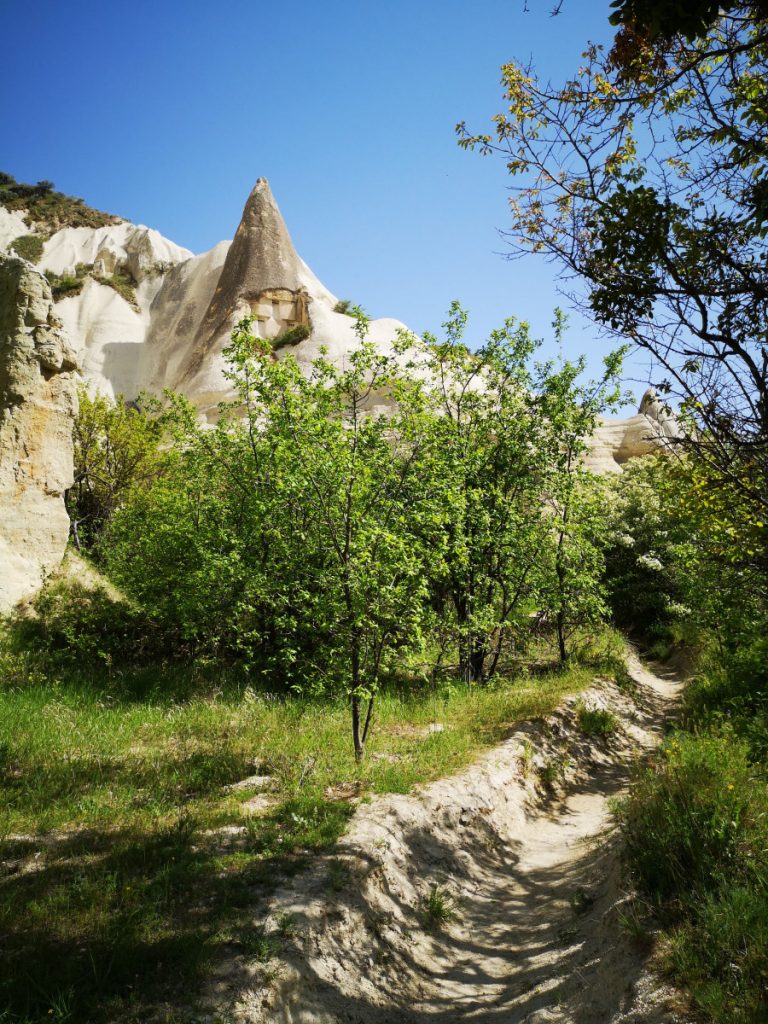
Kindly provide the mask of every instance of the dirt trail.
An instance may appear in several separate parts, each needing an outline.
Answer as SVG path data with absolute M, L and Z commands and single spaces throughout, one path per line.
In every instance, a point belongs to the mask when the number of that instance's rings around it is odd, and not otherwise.
M 608 801 L 626 786 L 632 761 L 658 742 L 681 685 L 671 673 L 653 674 L 632 657 L 628 665 L 638 693 L 632 699 L 611 683 L 599 682 L 583 696 L 589 706 L 609 708 L 622 725 L 610 740 L 586 739 L 577 728 L 574 697 L 546 722 L 524 726 L 469 769 L 408 796 L 387 796 L 360 807 L 338 852 L 276 895 L 268 921 L 273 929 L 291 932 L 281 956 L 267 964 L 233 961 L 219 977 L 218 998 L 241 1024 L 338 1024 L 449 1024 L 670 1024 L 681 1019 L 667 1009 L 670 994 L 646 967 L 644 952 L 621 919 L 632 916 L 631 900 L 622 890 L 616 837 L 611 834 Z M 435 929 L 424 922 L 424 899 L 436 884 L 455 896 L 456 918 Z M 558 796 L 540 782 L 555 766 L 561 774 Z

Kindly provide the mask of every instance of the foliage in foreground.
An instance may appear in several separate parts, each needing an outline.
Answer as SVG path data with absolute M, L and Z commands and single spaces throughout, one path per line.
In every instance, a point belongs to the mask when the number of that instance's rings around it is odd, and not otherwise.
M 533 67 L 510 62 L 501 69 L 506 108 L 495 117 L 492 133 L 471 134 L 459 124 L 460 145 L 500 154 L 512 179 L 510 242 L 517 253 L 544 253 L 584 285 L 584 311 L 604 328 L 644 348 L 663 377 L 657 385 L 680 399 L 690 428 L 680 446 L 697 451 L 703 463 L 726 481 L 734 500 L 747 500 L 765 521 L 768 510 L 768 362 L 766 358 L 768 311 L 764 279 L 768 248 L 768 147 L 766 143 L 768 32 L 767 5 L 749 0 L 669 4 L 648 0 L 617 0 L 614 22 L 620 26 L 611 49 L 587 45 L 577 70 L 559 86 L 538 78 Z
M 211 962 L 227 956 L 264 957 L 265 947 L 253 925 L 254 908 L 282 880 L 336 841 L 354 808 L 349 799 L 371 792 L 400 792 L 464 766 L 480 750 L 508 734 L 510 722 L 548 713 L 564 696 L 589 684 L 593 671 L 574 663 L 563 673 L 550 645 L 534 653 L 548 660 L 549 669 L 532 677 L 523 672 L 483 688 L 449 682 L 424 689 L 417 668 L 378 696 L 378 728 L 369 741 L 373 757 L 358 765 L 346 735 L 347 703 L 273 694 L 253 687 L 241 669 L 168 664 L 131 668 L 64 668 L 39 655 L 15 652 L 5 636 L 0 654 L 0 777 L 0 847 L 6 872 L 0 883 L 0 929 L 4 937 L 4 970 L 0 979 L 0 1021 L 37 1023 L 50 1020 L 87 1022 L 142 1021 L 192 1002 Z M 267 778 L 267 785 L 232 791 L 226 787 L 255 774 Z M 446 725 L 440 732 L 429 729 L 436 720 Z
M 669 970 L 690 988 L 696 1004 L 715 1021 L 751 1024 L 764 1020 L 768 1002 L 768 917 L 768 789 L 763 769 L 750 760 L 748 744 L 736 739 L 729 728 L 700 734 L 674 733 L 653 765 L 640 775 L 618 813 L 626 844 L 626 854 L 642 891 L 655 902 L 667 924 L 667 940 L 662 954 Z
M 768 1012 L 768 937 L 765 926 L 768 886 L 768 789 L 764 764 L 768 750 L 768 675 L 766 671 L 766 539 L 753 518 L 715 472 L 692 458 L 642 462 L 614 483 L 614 541 L 607 554 L 609 592 L 622 621 L 659 652 L 684 645 L 695 664 L 695 675 L 684 696 L 684 730 L 674 732 L 652 764 L 640 773 L 618 813 L 631 869 L 642 892 L 651 900 L 664 925 L 663 960 L 676 980 L 689 988 L 697 1008 L 716 1024 L 758 1024 Z

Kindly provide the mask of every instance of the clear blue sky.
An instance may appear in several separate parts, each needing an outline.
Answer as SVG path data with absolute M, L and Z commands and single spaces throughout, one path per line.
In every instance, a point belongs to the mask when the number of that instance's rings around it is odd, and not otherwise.
M 548 335 L 552 309 L 558 300 L 552 267 L 534 257 L 518 262 L 505 261 L 498 229 L 506 226 L 506 175 L 501 161 L 459 151 L 453 132 L 457 120 L 483 130 L 502 104 L 498 68 L 508 60 L 533 58 L 542 75 L 558 80 L 576 68 L 587 40 L 607 41 L 609 0 L 565 0 L 560 16 L 550 17 L 553 0 L 514 0 L 392 0 L 388 3 L 304 0 L 278 5 L 249 0 L 132 0 L 128 3 L 3 0 L 0 72 L 0 168 L 27 182 L 50 178 L 60 190 L 83 197 L 90 204 L 152 227 L 198 253 L 233 234 L 250 188 L 260 175 L 268 178 L 300 254 L 333 292 L 362 304 L 373 316 L 397 316 L 416 331 L 438 328 L 452 298 L 459 298 L 470 311 L 474 343 L 510 314 L 530 321 L 537 333 Z M 602 350 L 594 329 L 574 319 L 568 354 L 587 351 L 595 368 Z

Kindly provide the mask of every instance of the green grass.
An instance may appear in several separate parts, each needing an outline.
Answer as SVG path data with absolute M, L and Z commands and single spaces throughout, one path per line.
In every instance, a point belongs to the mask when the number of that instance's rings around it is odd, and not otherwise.
M 579 727 L 584 735 L 591 736 L 607 737 L 615 732 L 618 727 L 618 720 L 611 710 L 587 706 L 583 701 L 579 701 L 576 706 L 576 714 Z
M 76 266 L 74 275 L 70 274 L 58 275 L 46 270 L 45 275 L 51 287 L 52 296 L 55 301 L 68 296 L 79 294 L 82 289 L 86 279 L 92 270 L 92 266 L 80 263 Z
M 665 937 L 661 948 L 662 960 L 677 982 L 687 987 L 703 1020 L 724 1024 L 761 1024 L 768 1019 L 768 791 L 764 766 L 753 762 L 748 741 L 737 736 L 730 725 L 694 733 L 676 732 L 665 743 L 654 763 L 640 771 L 627 797 L 616 806 L 616 813 L 624 837 L 626 856 L 640 890 L 649 898 L 664 925 Z
M 11 242 L 9 248 L 14 251 L 17 255 L 34 264 L 38 262 L 43 254 L 44 240 L 42 236 L 34 234 L 29 234 L 18 237 Z
M 455 899 L 447 888 L 434 884 L 429 893 L 422 903 L 422 908 L 424 920 L 427 927 L 438 928 L 456 919 L 458 915 L 456 910 Z
M 84 671 L 53 667 L 38 657 L 5 649 L 0 656 L 0 841 L 4 873 L 0 879 L 0 932 L 3 936 L 5 968 L 0 977 L 0 1020 L 4 1024 L 58 1020 L 105 1022 L 142 1020 L 168 1003 L 186 1005 L 211 964 L 233 946 L 244 955 L 263 958 L 268 951 L 254 931 L 252 907 L 282 879 L 338 840 L 353 810 L 351 793 L 402 792 L 463 767 L 482 749 L 502 739 L 519 720 L 548 714 L 563 697 L 588 685 L 593 673 L 585 666 L 510 679 L 488 689 L 453 685 L 418 693 L 395 689 L 380 696 L 366 762 L 354 763 L 347 706 L 296 698 L 280 699 L 250 687 L 243 672 L 187 665 Z M 272 805 L 251 815 L 242 805 L 254 792 L 227 790 L 228 785 L 253 774 L 270 775 Z M 344 885 L 341 869 L 331 869 L 330 887 Z M 434 721 L 446 724 L 442 731 L 428 731 Z

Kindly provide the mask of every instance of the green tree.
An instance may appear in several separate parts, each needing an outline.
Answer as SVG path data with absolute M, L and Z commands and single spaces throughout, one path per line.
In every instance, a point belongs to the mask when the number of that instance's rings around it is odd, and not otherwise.
M 513 180 L 511 245 L 516 253 L 533 252 L 553 257 L 565 274 L 578 277 L 585 286 L 584 308 L 603 327 L 649 352 L 663 377 L 660 386 L 681 399 L 692 426 L 685 441 L 734 490 L 742 490 L 764 515 L 768 501 L 768 293 L 765 288 L 768 226 L 768 177 L 765 126 L 768 121 L 768 25 L 762 3 L 728 3 L 715 10 L 716 5 L 665 5 L 629 0 L 617 5 L 621 27 L 610 53 L 590 45 L 576 74 L 559 87 L 540 82 L 532 68 L 510 63 L 502 69 L 506 109 L 495 117 L 494 133 L 472 134 L 459 124 L 460 144 L 502 154 Z
M 531 338 L 527 324 L 510 320 L 474 353 L 462 342 L 468 316 L 455 301 L 445 324 L 445 341 L 425 333 L 424 343 L 409 342 L 416 371 L 424 381 L 431 401 L 431 415 L 422 422 L 430 435 L 429 450 L 435 454 L 433 485 L 439 497 L 441 516 L 431 522 L 432 586 L 444 625 L 453 624 L 446 634 L 458 645 L 460 677 L 467 682 L 487 681 L 495 672 L 505 645 L 518 640 L 540 582 L 540 550 L 547 533 L 541 514 L 543 478 L 540 438 L 542 431 L 532 390 L 533 382 L 528 363 L 537 343 Z
M 585 363 L 533 364 L 532 357 L 541 343 L 532 338 L 527 324 L 510 319 L 474 352 L 463 341 L 468 315 L 455 301 L 446 324 L 444 341 L 426 333 L 423 345 L 412 345 L 414 370 L 425 383 L 434 412 L 424 424 L 434 437 L 429 448 L 438 453 L 436 484 L 444 515 L 430 544 L 443 555 L 432 559 L 433 590 L 444 630 L 458 644 L 460 677 L 467 682 L 486 681 L 496 672 L 503 649 L 525 640 L 533 609 L 554 607 L 563 660 L 567 636 L 579 625 L 593 620 L 605 609 L 599 597 L 598 507 L 589 497 L 595 489 L 581 466 L 600 412 L 620 398 L 616 382 L 622 353 L 608 357 L 605 378 L 597 384 L 579 384 Z M 558 310 L 554 325 L 557 344 L 562 344 L 567 319 Z
M 165 421 L 158 403 L 144 394 L 134 403 L 127 403 L 120 394 L 114 401 L 101 394 L 90 395 L 84 385 L 79 388 L 79 411 L 74 423 L 74 481 L 64 497 L 70 517 L 72 535 L 78 550 L 92 546 L 116 509 L 131 489 L 145 487 L 162 472 L 164 460 L 160 450 L 165 428 Z
M 422 539 L 412 525 L 434 516 L 434 498 L 415 484 L 423 468 L 425 434 L 420 425 L 425 403 L 420 385 L 399 375 L 393 358 L 379 354 L 367 339 L 367 320 L 357 315 L 359 346 L 348 355 L 343 370 L 322 355 L 305 375 L 292 353 L 276 360 L 272 348 L 253 336 L 248 319 L 240 324 L 226 353 L 237 398 L 213 431 L 200 428 L 188 404 L 175 400 L 178 456 L 172 469 L 151 489 L 137 494 L 115 517 L 108 538 L 108 562 L 119 581 L 147 607 L 171 622 L 174 616 L 195 643 L 209 639 L 280 672 L 293 685 L 349 698 L 356 758 L 363 757 L 380 680 L 398 655 L 420 646 L 428 576 Z
M 621 473 L 608 481 L 607 493 L 610 530 L 605 554 L 607 593 L 615 624 L 649 644 L 658 643 L 662 651 L 675 637 L 675 624 L 682 611 L 683 591 L 677 547 L 687 532 L 670 499 L 670 492 L 674 489 L 679 463 L 661 455 L 629 460 Z
M 577 362 L 564 361 L 558 366 L 551 363 L 542 368 L 542 381 L 539 402 L 540 415 L 547 428 L 547 447 L 544 455 L 549 471 L 547 489 L 547 518 L 552 540 L 548 550 L 549 582 L 542 592 L 543 605 L 554 622 L 561 663 L 569 658 L 569 640 L 578 628 L 597 623 L 606 613 L 603 552 L 607 542 L 607 521 L 603 488 L 600 481 L 584 468 L 584 460 L 601 413 L 616 406 L 622 399 L 619 379 L 625 348 L 606 356 L 603 376 L 597 381 L 582 382 L 586 363 L 583 357 Z M 561 311 L 556 311 L 554 326 L 556 339 L 562 344 L 567 321 Z

